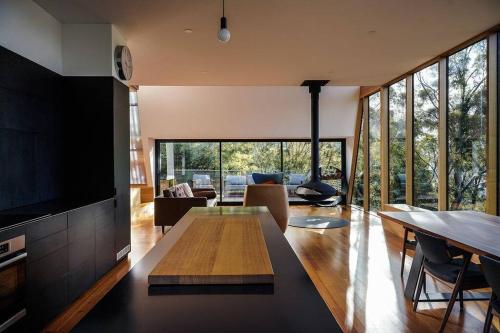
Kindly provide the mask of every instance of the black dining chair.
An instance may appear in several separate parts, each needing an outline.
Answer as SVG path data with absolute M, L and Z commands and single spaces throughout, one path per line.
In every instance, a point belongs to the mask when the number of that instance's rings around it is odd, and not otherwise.
M 417 231 L 415 231 L 416 238 L 423 252 L 424 260 L 420 272 L 414 304 L 413 310 L 416 312 L 419 301 L 422 288 L 423 282 L 427 273 L 444 282 L 454 284 L 454 286 L 445 314 L 442 320 L 439 332 L 443 332 L 452 309 L 458 296 L 460 296 L 460 301 L 461 311 L 463 308 L 463 291 L 488 287 L 486 280 L 478 265 L 470 262 L 472 254 L 466 252 L 462 252 L 462 258 L 455 258 L 446 241 L 442 239 Z
M 500 295 L 500 261 L 484 256 L 480 256 L 480 260 L 483 272 L 488 283 L 492 289 L 492 295 L 489 304 L 486 316 L 485 321 L 483 332 L 489 332 L 492 324 L 493 315 L 500 316 L 500 301 L 497 297 L 497 295 Z
M 403 247 L 402 252 L 402 256 L 400 274 L 401 278 L 403 276 L 405 263 L 406 255 L 407 250 L 411 250 L 415 251 L 416 247 L 416 241 L 409 238 L 410 233 L 413 234 L 413 230 L 406 227 L 404 227 Z

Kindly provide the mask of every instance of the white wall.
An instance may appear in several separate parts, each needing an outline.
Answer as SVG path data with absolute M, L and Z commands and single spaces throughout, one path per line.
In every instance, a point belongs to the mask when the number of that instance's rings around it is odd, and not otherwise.
M 0 45 L 33 61 L 57 73 L 62 74 L 63 63 L 62 58 L 62 25 L 53 17 L 31 0 L 0 0 Z
M 111 33 L 111 26 L 108 24 L 64 24 L 62 36 L 63 44 L 63 73 L 67 76 L 109 76 L 113 73 L 110 64 L 111 55 L 110 50 L 112 42 Z
M 118 78 L 114 64 L 114 50 L 117 45 L 126 45 L 126 40 L 114 26 L 110 24 L 63 24 L 62 36 L 63 74 L 67 76 L 113 76 Z
M 307 87 L 272 86 L 252 87 L 219 86 L 189 87 L 141 86 L 138 92 L 140 114 L 141 130 L 145 152 L 150 151 L 153 139 L 255 139 L 310 138 L 310 97 Z M 320 138 L 347 138 L 354 136 L 354 126 L 359 94 L 359 87 L 325 86 L 320 95 Z M 152 166 L 151 161 L 146 160 L 148 183 L 152 183 Z
M 57 73 L 68 76 L 114 76 L 118 78 L 114 66 L 114 48 L 118 45 L 126 45 L 126 40 L 112 24 L 62 24 L 34 2 L 30 0 L 0 0 L 0 45 Z

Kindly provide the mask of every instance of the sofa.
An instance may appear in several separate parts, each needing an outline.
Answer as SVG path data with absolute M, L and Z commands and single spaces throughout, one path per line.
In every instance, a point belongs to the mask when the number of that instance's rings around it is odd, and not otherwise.
M 224 192 L 225 196 L 243 196 L 245 189 L 246 185 L 256 184 L 254 183 L 252 175 L 226 175 L 224 182 Z
M 182 183 L 165 190 L 161 196 L 155 197 L 154 202 L 154 222 L 155 226 L 161 226 L 164 233 L 165 229 L 165 226 L 173 226 L 193 207 L 215 207 L 217 204 L 217 195 L 214 190 L 200 189 L 191 189 L 187 183 Z

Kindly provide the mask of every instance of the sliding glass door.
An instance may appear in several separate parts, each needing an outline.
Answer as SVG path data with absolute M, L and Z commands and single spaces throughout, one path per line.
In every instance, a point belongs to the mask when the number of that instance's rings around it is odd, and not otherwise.
M 245 141 L 188 141 L 156 140 L 156 195 L 160 194 L 162 190 L 179 183 L 187 183 L 194 188 L 211 188 L 215 189 L 221 202 L 242 202 L 246 186 L 254 183 L 252 173 L 263 173 L 267 174 L 278 173 L 287 189 L 290 201 L 303 201 L 294 194 L 298 186 L 307 182 L 310 177 L 311 159 L 311 147 L 310 142 L 305 140 Z M 344 189 L 345 174 L 345 139 L 320 140 L 320 163 L 323 180 L 333 186 L 340 191 Z
M 281 171 L 281 147 L 279 142 L 222 142 L 222 160 L 223 196 L 223 200 L 230 201 L 243 201 L 243 197 L 246 185 L 253 184 L 252 173 L 276 173 Z
M 157 152 L 157 186 L 160 192 L 176 183 L 188 183 L 191 188 L 197 188 L 214 189 L 220 197 L 221 192 L 220 175 L 220 166 L 219 143 L 215 142 L 159 142 L 158 145 L 159 152 Z

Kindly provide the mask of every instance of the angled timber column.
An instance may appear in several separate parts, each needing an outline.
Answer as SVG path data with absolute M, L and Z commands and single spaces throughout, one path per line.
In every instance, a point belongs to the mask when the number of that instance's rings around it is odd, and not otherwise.
M 413 185 L 413 119 L 413 75 L 409 75 L 406 79 L 406 142 L 405 140 L 406 148 L 406 165 L 406 203 L 409 205 L 413 205 L 413 192 L 414 194 Z
M 349 179 L 349 183 L 347 200 L 348 204 L 352 204 L 352 196 L 353 196 L 357 165 L 358 157 L 359 142 L 362 123 L 363 111 L 363 104 L 362 99 L 360 99 L 358 105 L 355 124 L 354 142 L 353 147 L 352 155 L 351 170 Z
M 487 161 L 487 180 L 486 213 L 495 215 L 498 214 L 498 205 L 497 201 L 498 195 L 498 147 L 498 84 L 499 57 L 498 42 L 500 38 L 500 34 L 495 33 L 489 35 L 488 40 L 488 124 L 487 147 L 488 160 Z
M 370 190 L 369 185 L 369 166 L 370 162 L 369 149 L 369 116 L 368 101 L 368 97 L 364 97 L 363 100 L 363 106 L 362 104 L 363 110 L 363 147 L 364 167 L 363 174 L 364 178 L 363 179 L 363 193 L 364 197 L 363 202 L 364 210 L 367 211 L 369 210 L 369 194 Z
M 381 109 L 380 107 L 381 116 L 380 114 L 381 129 L 380 133 L 381 137 L 380 155 L 381 165 L 381 207 L 384 207 L 384 205 L 389 203 L 389 113 L 388 106 L 389 108 L 388 93 L 388 87 L 383 87 L 381 90 Z
M 438 154 L 438 210 L 447 210 L 448 206 L 448 183 L 447 160 L 448 156 L 447 149 L 448 144 L 447 139 L 447 119 L 448 109 L 447 105 L 448 101 L 447 96 L 448 92 L 447 85 L 447 57 L 440 59 L 439 64 L 439 119 L 438 142 L 439 151 Z

